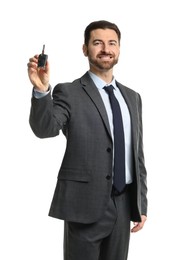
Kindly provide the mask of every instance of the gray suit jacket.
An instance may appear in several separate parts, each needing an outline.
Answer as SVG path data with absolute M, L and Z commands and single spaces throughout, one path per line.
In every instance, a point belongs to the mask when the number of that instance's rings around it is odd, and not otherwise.
M 110 197 L 112 186 L 112 168 L 113 146 L 108 119 L 104 105 L 98 90 L 87 72 L 85 75 L 71 83 L 58 84 L 54 89 L 51 98 L 51 93 L 40 99 L 32 98 L 32 103 L 30 117 L 30 124 L 32 129 L 36 136 L 40 138 L 52 137 L 58 135 L 61 129 L 67 138 L 67 143 L 65 152 L 59 172 L 56 186 L 49 213 L 50 216 L 69 221 L 85 223 L 92 223 L 100 219 L 106 208 Z M 127 103 L 130 113 L 132 125 L 133 150 L 134 158 L 134 180 L 131 193 L 132 217 L 132 221 L 140 221 L 141 214 L 147 215 L 147 198 L 146 171 L 144 163 L 143 145 L 142 138 L 142 122 L 141 99 L 139 94 L 117 82 L 119 88 Z

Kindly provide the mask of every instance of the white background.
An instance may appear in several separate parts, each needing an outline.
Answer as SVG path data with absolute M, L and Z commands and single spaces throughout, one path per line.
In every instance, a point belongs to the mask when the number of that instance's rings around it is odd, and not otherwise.
M 140 0 L 70 1 L 53 0 L 49 1 L 35 0 L 30 1 L 16 0 L 6 1 L 0 3 L 0 46 L 1 56 L 0 64 L 1 82 L 0 117 L 1 122 L 0 131 L 0 144 L 1 148 L 0 173 L 0 259 L 5 260 L 17 259 L 22 260 L 58 260 L 63 259 L 63 222 L 49 217 L 48 213 L 55 186 L 57 174 L 62 158 L 65 146 L 65 140 L 62 134 L 55 138 L 41 140 L 34 136 L 28 123 L 32 87 L 27 77 L 27 62 L 30 57 L 41 52 L 42 45 L 45 44 L 51 67 L 51 86 L 60 82 L 71 81 L 83 75 L 88 68 L 88 63 L 82 52 L 83 34 L 85 27 L 94 20 L 106 19 L 116 23 L 119 27 L 122 33 L 120 60 L 114 71 L 115 79 L 141 93 L 143 104 L 144 141 L 146 164 L 148 173 L 149 203 L 148 219 L 144 229 L 136 234 L 132 234 L 129 255 L 129 260 L 140 260 L 181 259 L 180 246 L 180 176 L 181 172 L 180 161 L 181 133 L 180 116 L 180 91 L 181 81 L 180 77 L 181 49 L 180 25 L 181 21 L 179 0 Z

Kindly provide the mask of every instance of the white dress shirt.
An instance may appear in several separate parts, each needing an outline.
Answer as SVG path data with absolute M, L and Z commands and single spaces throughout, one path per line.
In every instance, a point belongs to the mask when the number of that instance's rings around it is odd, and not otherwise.
M 123 124 L 125 140 L 125 162 L 126 180 L 126 184 L 128 184 L 132 182 L 133 168 L 133 162 L 132 143 L 131 126 L 131 122 L 129 110 L 125 101 L 119 89 L 116 85 L 115 79 L 113 78 L 112 82 L 109 83 L 111 84 L 108 84 L 91 72 L 89 70 L 89 74 L 92 79 L 94 83 L 98 89 L 101 96 L 107 112 L 109 123 L 113 141 L 113 145 L 114 144 L 113 125 L 113 120 L 112 111 L 110 103 L 108 94 L 106 92 L 103 88 L 107 85 L 112 85 L 114 88 L 114 93 L 118 101 L 121 108 L 122 116 L 123 120 Z

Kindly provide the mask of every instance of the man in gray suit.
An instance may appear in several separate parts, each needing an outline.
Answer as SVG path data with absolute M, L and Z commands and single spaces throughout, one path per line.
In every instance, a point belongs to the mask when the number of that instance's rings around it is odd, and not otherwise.
M 30 125 L 35 135 L 40 138 L 56 137 L 61 129 L 67 140 L 66 149 L 59 172 L 56 186 L 49 213 L 50 216 L 64 220 L 64 259 L 69 260 L 127 260 L 130 232 L 137 232 L 143 227 L 147 217 L 147 192 L 146 171 L 144 161 L 142 126 L 142 111 L 141 98 L 139 94 L 117 82 L 113 74 L 113 66 L 117 64 L 120 52 L 120 44 L 121 34 L 118 27 L 113 23 L 103 20 L 90 23 L 85 30 L 84 36 L 83 53 L 88 58 L 90 69 L 81 77 L 70 83 L 57 84 L 51 92 L 49 80 L 49 64 L 48 60 L 44 69 L 38 68 L 38 54 L 28 60 L 28 74 L 33 87 L 32 105 L 30 115 Z M 123 173 L 125 184 L 123 190 L 117 190 L 114 185 L 115 167 L 116 149 L 115 151 L 116 142 L 114 129 L 116 128 L 113 118 L 113 110 L 108 94 L 105 90 L 108 85 L 112 85 L 112 90 L 121 109 L 123 125 L 124 147 L 124 158 L 118 156 L 118 161 L 125 165 Z M 134 224 L 132 229 L 129 225 L 132 220 Z

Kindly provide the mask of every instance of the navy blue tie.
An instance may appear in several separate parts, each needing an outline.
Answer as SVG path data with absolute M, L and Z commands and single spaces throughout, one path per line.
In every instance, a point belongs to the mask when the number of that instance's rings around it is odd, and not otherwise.
M 124 133 L 122 117 L 121 111 L 119 103 L 114 94 L 113 87 L 112 85 L 104 87 L 104 88 L 108 94 L 112 110 L 113 118 L 114 138 L 114 170 L 113 185 L 115 189 L 119 192 L 120 192 L 124 189 L 125 185 L 125 146 Z

